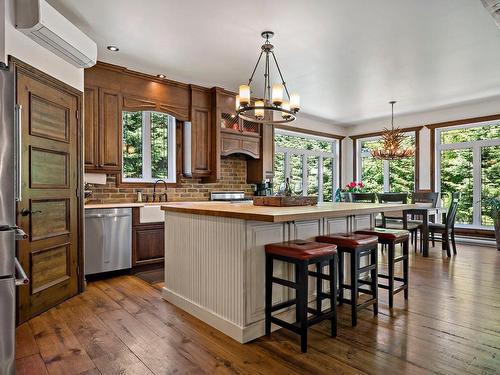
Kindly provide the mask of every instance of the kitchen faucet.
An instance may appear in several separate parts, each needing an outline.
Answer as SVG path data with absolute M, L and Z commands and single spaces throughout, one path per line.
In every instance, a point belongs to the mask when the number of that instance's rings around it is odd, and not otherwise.
M 167 192 L 166 194 L 167 185 L 166 181 L 163 180 L 163 179 L 159 179 L 155 181 L 153 191 L 153 202 L 155 201 L 156 193 L 156 188 L 158 183 L 162 182 L 164 185 L 165 193 L 165 202 L 167 199 Z M 161 196 L 159 200 L 161 203 Z

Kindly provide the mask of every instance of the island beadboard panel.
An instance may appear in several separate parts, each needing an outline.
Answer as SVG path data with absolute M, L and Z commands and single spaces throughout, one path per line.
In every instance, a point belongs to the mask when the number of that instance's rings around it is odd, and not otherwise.
M 171 187 L 167 188 L 167 201 L 205 200 L 209 200 L 210 192 L 219 190 L 224 191 L 233 190 L 244 191 L 247 196 L 253 196 L 253 190 L 252 185 L 246 183 L 247 173 L 247 163 L 244 157 L 235 156 L 221 157 L 221 177 L 219 181 L 215 183 L 202 183 L 197 179 L 184 179 L 180 181 L 177 187 Z M 87 203 L 97 204 L 108 203 L 122 203 L 135 202 L 138 190 L 150 195 L 153 191 L 153 188 L 117 187 L 116 180 L 116 175 L 108 174 L 106 185 L 93 185 L 92 190 L 92 195 Z M 163 192 L 163 186 L 159 183 L 158 191 Z

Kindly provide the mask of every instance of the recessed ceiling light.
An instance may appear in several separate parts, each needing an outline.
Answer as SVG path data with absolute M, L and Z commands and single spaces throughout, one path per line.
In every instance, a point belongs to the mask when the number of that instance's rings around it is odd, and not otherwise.
M 166 75 L 162 74 L 158 74 L 157 77 L 159 78 L 163 78 L 161 79 L 166 78 Z
M 107 49 L 113 52 L 115 52 L 119 51 L 119 48 L 115 46 L 109 45 L 111 46 L 107 46 Z

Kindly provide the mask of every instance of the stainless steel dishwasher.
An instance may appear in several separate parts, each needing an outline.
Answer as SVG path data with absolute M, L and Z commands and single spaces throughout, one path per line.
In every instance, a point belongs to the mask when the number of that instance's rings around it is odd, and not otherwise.
M 87 209 L 85 212 L 85 275 L 131 268 L 132 258 L 131 250 L 132 250 L 132 208 L 116 208 L 114 209 Z

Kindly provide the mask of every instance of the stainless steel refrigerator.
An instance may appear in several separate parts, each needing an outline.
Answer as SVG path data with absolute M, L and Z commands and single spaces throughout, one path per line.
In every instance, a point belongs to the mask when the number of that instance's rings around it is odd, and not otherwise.
M 15 332 L 16 286 L 27 284 L 29 280 L 16 258 L 16 240 L 26 238 L 25 233 L 16 226 L 16 201 L 21 201 L 21 117 L 21 112 L 19 107 L 15 105 L 15 84 L 14 73 L 10 72 L 5 66 L 0 65 L 0 374 L 12 375 L 15 371 Z

